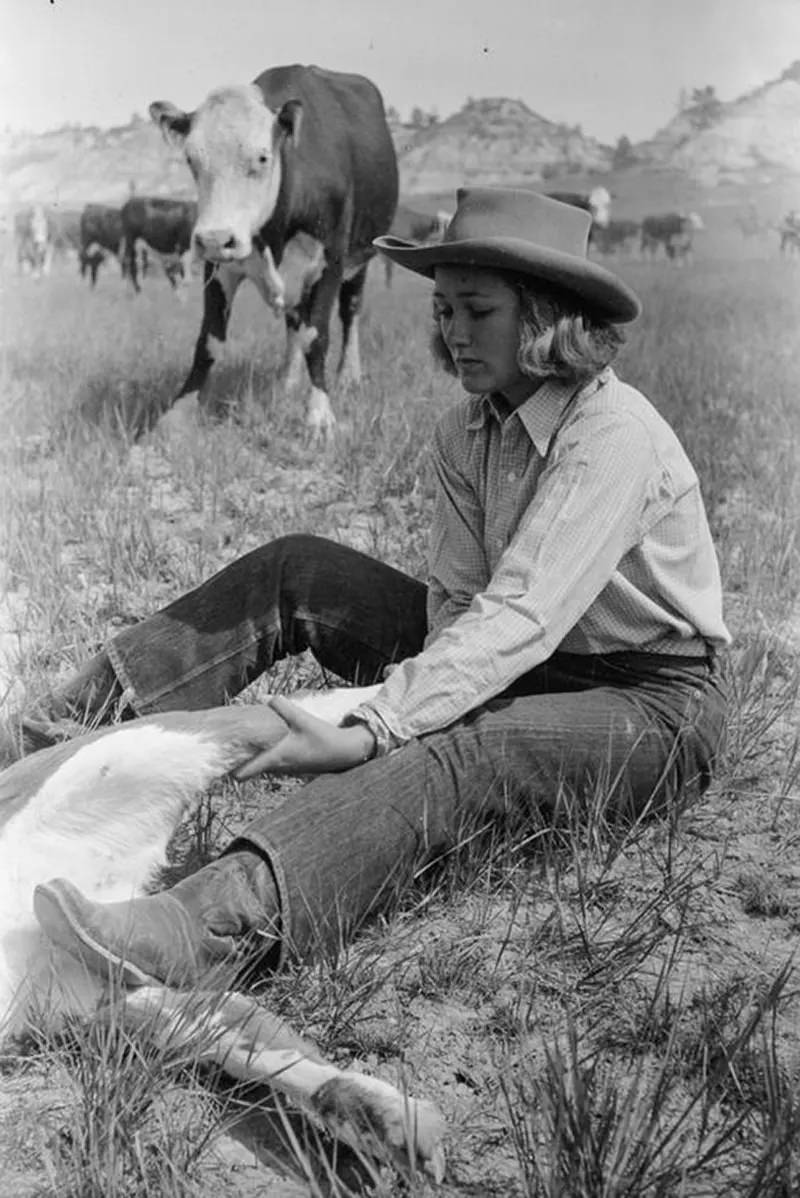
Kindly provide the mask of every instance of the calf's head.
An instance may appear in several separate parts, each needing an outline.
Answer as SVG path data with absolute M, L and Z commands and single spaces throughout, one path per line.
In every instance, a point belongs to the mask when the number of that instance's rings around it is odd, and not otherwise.
M 245 259 L 253 251 L 253 237 L 273 215 L 281 184 L 281 151 L 285 141 L 299 139 L 302 109 L 300 101 L 288 100 L 277 113 L 267 106 L 262 93 L 254 84 L 216 89 L 192 114 L 181 111 L 172 104 L 159 101 L 150 105 L 150 115 L 168 139 L 182 145 L 198 189 L 198 213 L 193 235 L 194 247 L 200 255 L 213 263 Z

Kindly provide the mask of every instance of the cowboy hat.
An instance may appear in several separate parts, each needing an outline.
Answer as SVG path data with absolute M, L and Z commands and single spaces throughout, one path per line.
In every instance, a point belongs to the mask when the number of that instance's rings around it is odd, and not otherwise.
M 554 284 L 580 297 L 592 313 L 615 322 L 626 322 L 638 317 L 642 307 L 636 294 L 619 278 L 587 257 L 588 237 L 592 219 L 589 212 L 530 190 L 512 188 L 468 187 L 457 190 L 457 209 L 440 243 L 423 246 L 392 235 L 379 236 L 372 243 L 395 263 L 430 278 L 438 265 L 464 265 L 512 271 Z

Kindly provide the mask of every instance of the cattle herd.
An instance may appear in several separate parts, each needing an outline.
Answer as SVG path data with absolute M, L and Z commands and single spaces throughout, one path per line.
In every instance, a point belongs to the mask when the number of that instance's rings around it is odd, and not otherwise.
M 73 255 L 93 287 L 102 264 L 113 259 L 135 292 L 156 261 L 172 287 L 180 290 L 196 263 L 203 273 L 203 315 L 191 365 L 180 391 L 154 404 L 153 421 L 181 395 L 195 394 L 205 402 L 209 372 L 225 340 L 232 304 L 240 283 L 249 278 L 268 305 L 286 321 L 287 352 L 283 375 L 287 391 L 297 387 L 305 371 L 310 387 L 306 421 L 313 438 L 329 438 L 336 423 L 325 378 L 330 320 L 336 306 L 343 333 L 339 371 L 356 382 L 360 375 L 358 320 L 367 267 L 374 254 L 372 238 L 388 232 L 420 242 L 440 239 L 448 226 L 448 212 L 422 212 L 398 203 L 398 165 L 380 93 L 368 79 L 312 67 L 291 66 L 268 69 L 251 84 L 214 90 L 192 113 L 162 101 L 151 104 L 149 113 L 167 140 L 181 148 L 196 185 L 196 199 L 131 194 L 120 207 L 90 202 L 81 212 L 35 204 L 14 214 L 13 233 L 18 271 L 38 277 L 48 274 L 54 259 Z M 594 255 L 630 254 L 648 262 L 659 258 L 679 266 L 690 263 L 702 220 L 695 212 L 662 212 L 636 220 L 611 218 L 614 195 L 599 185 L 589 193 L 552 191 L 548 195 L 591 212 L 590 247 Z M 745 238 L 775 229 L 782 255 L 800 254 L 800 211 L 791 210 L 779 225 L 763 225 L 752 205 L 737 221 Z M 392 286 L 392 267 L 386 260 L 386 285 Z

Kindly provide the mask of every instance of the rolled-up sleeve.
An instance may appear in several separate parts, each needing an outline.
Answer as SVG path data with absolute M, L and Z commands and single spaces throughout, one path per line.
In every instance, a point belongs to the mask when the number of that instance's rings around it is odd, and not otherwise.
M 465 562 L 463 576 L 451 570 L 446 587 L 442 586 L 434 616 L 442 624 L 420 654 L 398 666 L 370 704 L 367 718 L 384 748 L 446 726 L 507 688 L 515 679 L 547 659 L 606 585 L 623 557 L 639 538 L 649 484 L 658 470 L 651 438 L 644 425 L 623 415 L 604 411 L 587 413 L 564 429 L 539 480 L 535 494 L 490 578 L 467 600 L 471 579 L 478 577 L 478 502 L 452 470 L 439 458 L 443 537 Z M 440 618 L 448 602 L 465 606 L 448 624 Z M 442 561 L 449 560 L 441 546 L 437 552 Z

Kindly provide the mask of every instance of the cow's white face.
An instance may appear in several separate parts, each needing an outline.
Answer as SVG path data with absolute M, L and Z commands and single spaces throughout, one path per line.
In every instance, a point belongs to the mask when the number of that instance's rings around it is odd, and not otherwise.
M 605 227 L 609 224 L 610 217 L 611 195 L 605 187 L 600 186 L 594 188 L 589 195 L 588 199 L 593 220 L 597 225 Z
M 171 105 L 160 103 L 151 105 L 150 113 L 172 139 L 182 142 L 187 161 L 196 181 L 198 194 L 198 214 L 193 237 L 195 249 L 203 257 L 211 262 L 241 261 L 253 252 L 253 237 L 273 214 L 281 182 L 280 148 L 284 138 L 297 135 L 299 128 L 299 104 L 291 101 L 277 114 L 268 108 L 260 91 L 254 84 L 219 89 L 211 93 L 193 114 L 181 113 Z

